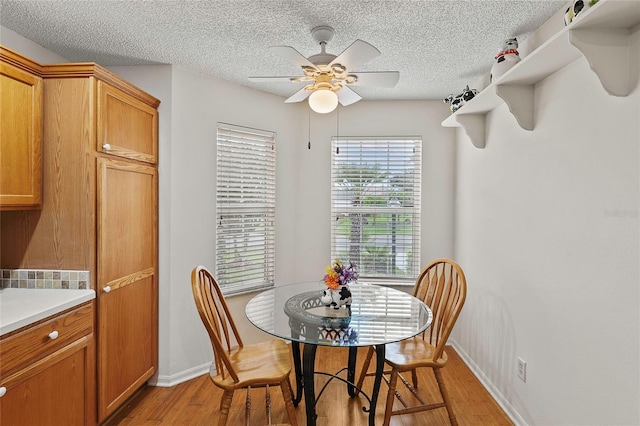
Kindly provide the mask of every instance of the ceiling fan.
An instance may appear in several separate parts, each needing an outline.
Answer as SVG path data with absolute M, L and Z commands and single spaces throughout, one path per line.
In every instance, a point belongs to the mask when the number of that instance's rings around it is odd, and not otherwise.
M 367 72 L 355 72 L 354 69 L 381 54 L 379 50 L 370 44 L 358 39 L 337 56 L 326 52 L 326 45 L 334 37 L 334 29 L 328 26 L 319 26 L 312 29 L 311 33 L 314 39 L 320 44 L 321 52 L 307 58 L 291 46 L 275 46 L 269 47 L 272 51 L 302 69 L 303 76 L 283 76 L 249 77 L 249 80 L 257 82 L 270 82 L 282 80 L 309 83 L 285 101 L 287 103 L 299 102 L 309 98 L 309 106 L 318 113 L 327 113 L 333 111 L 337 106 L 338 102 L 345 107 L 360 100 L 361 96 L 351 89 L 352 86 L 365 86 L 394 87 L 399 79 L 399 72 L 395 71 Z

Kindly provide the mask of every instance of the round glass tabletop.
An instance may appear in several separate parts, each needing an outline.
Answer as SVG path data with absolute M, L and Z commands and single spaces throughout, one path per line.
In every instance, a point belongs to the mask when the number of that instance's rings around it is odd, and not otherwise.
M 323 282 L 309 282 L 276 287 L 260 293 L 252 298 L 246 306 L 245 313 L 250 322 L 260 329 L 272 335 L 283 339 L 329 346 L 367 346 L 384 344 L 402 340 L 415 336 L 429 327 L 432 321 L 432 312 L 422 301 L 402 291 L 382 286 L 363 284 L 351 284 L 352 302 L 350 310 L 345 308 L 336 309 L 324 306 L 319 300 L 325 287 Z

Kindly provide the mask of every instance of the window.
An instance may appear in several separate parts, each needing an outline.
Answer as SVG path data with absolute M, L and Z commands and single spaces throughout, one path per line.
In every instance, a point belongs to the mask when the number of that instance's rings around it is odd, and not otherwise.
M 217 248 L 216 278 L 226 294 L 235 294 L 272 286 L 274 282 L 275 256 L 275 133 L 259 130 L 218 123 L 217 134 L 217 230 L 216 234 Z
M 332 164 L 331 169 L 332 197 L 332 259 L 339 258 L 344 261 L 355 261 L 359 267 L 360 280 L 366 282 L 383 281 L 387 283 L 414 283 L 419 272 L 420 258 L 420 205 L 421 183 L 421 138 L 334 138 L 332 142 Z

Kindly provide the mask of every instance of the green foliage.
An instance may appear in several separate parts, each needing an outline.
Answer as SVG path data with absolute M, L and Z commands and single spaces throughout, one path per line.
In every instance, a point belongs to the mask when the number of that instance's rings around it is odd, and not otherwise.
M 375 184 L 382 182 L 388 176 L 376 166 L 367 166 L 361 165 L 343 164 L 338 167 L 336 173 L 336 182 L 349 193 L 352 203 L 356 205 L 362 203 L 366 194 L 371 188 Z
M 386 206 L 388 203 L 388 197 L 380 196 L 366 196 L 363 201 L 362 205 L 381 205 Z

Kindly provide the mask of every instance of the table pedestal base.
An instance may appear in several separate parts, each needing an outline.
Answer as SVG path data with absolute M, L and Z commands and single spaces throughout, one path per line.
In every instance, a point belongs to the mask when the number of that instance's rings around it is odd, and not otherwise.
M 373 391 L 370 399 L 365 392 L 355 386 L 355 367 L 357 356 L 357 346 L 350 346 L 346 380 L 337 375 L 345 369 L 333 374 L 315 371 L 315 358 L 317 345 L 311 344 L 305 344 L 303 349 L 302 360 L 300 356 L 300 343 L 293 340 L 292 345 L 296 382 L 296 393 L 293 402 L 296 407 L 301 400 L 304 392 L 307 426 L 315 426 L 317 417 L 315 406 L 329 382 L 335 378 L 346 383 L 349 396 L 354 397 L 361 392 L 369 402 L 369 408 L 363 407 L 363 411 L 369 412 L 369 426 L 375 426 L 375 414 L 378 396 L 380 389 L 384 367 L 385 345 L 378 345 L 374 346 L 376 353 L 376 370 Z M 315 374 L 330 376 L 329 381 L 325 384 L 316 399 L 314 378 Z

